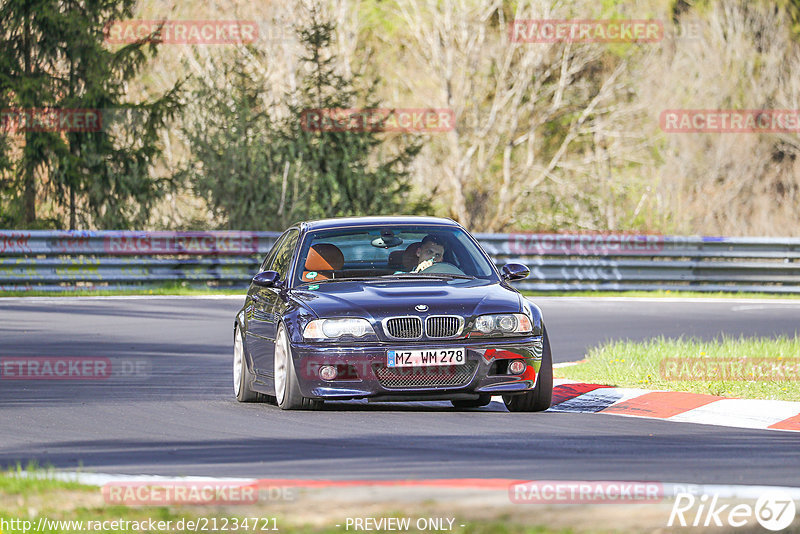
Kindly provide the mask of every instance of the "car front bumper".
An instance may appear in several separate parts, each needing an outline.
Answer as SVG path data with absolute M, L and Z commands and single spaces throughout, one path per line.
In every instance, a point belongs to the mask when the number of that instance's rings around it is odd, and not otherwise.
M 393 343 L 379 342 L 348 345 L 329 343 L 314 343 L 292 344 L 293 363 L 303 397 L 326 399 L 346 399 L 369 398 L 376 400 L 409 400 L 474 398 L 478 395 L 496 395 L 521 393 L 533 389 L 536 385 L 542 360 L 542 336 L 534 336 L 516 339 L 460 339 L 443 342 L 401 342 Z M 462 365 L 451 366 L 388 368 L 388 350 L 437 349 L 465 348 L 466 362 Z M 333 380 L 322 380 L 318 373 L 322 366 L 336 366 L 338 377 Z M 513 360 L 523 360 L 526 365 L 522 374 L 508 374 L 508 363 Z

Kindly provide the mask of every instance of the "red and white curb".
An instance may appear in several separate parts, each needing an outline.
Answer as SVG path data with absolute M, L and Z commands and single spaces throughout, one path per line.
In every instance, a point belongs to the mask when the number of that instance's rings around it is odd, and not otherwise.
M 704 424 L 739 428 L 776 430 L 800 432 L 800 402 L 729 398 L 712 395 L 670 391 L 658 391 L 630 388 L 620 388 L 596 384 L 589 384 L 555 378 L 551 412 L 596 413 Z

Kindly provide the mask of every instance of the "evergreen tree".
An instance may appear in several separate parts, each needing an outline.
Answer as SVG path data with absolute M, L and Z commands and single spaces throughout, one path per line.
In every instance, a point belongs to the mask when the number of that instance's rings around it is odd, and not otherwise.
M 15 193 L 10 154 L 11 146 L 5 115 L 0 115 L 0 229 L 12 226 L 14 221 L 20 218 L 19 214 L 11 213 L 12 205 L 8 199 Z M 0 53 L 0 114 L 9 108 L 11 98 L 10 81 L 4 73 L 8 72 L 8 58 Z
M 108 24 L 132 17 L 135 0 L 75 0 L 58 2 L 50 0 L 8 0 L 0 9 L 1 32 L 0 55 L 5 63 L 3 83 L 8 87 L 12 106 L 23 110 L 51 108 L 58 113 L 72 109 L 95 110 L 100 120 L 98 129 L 55 131 L 24 131 L 23 153 L 12 165 L 24 207 L 21 225 L 37 226 L 37 194 L 67 214 L 69 228 L 88 225 L 110 228 L 124 228 L 144 223 L 153 202 L 163 194 L 165 183 L 150 176 L 152 165 L 160 153 L 157 133 L 178 110 L 178 85 L 154 102 L 125 105 L 126 85 L 143 66 L 148 52 L 156 54 L 156 42 L 148 38 L 111 51 L 104 42 Z M 54 225 L 63 226 L 65 221 L 55 220 Z
M 0 68 L 0 89 L 5 95 L 6 105 L 15 109 L 28 110 L 52 106 L 57 97 L 60 82 L 54 75 L 58 70 L 61 55 L 59 44 L 61 31 L 60 22 L 59 3 L 54 0 L 6 0 L 0 6 L 0 59 L 4 68 Z M 21 158 L 12 163 L 8 161 L 10 144 L 6 142 L 0 149 L 5 148 L 3 157 L 14 176 L 6 182 L 17 202 L 21 201 L 21 206 L 11 210 L 8 215 L 19 217 L 24 225 L 33 226 L 36 222 L 37 174 L 49 165 L 53 150 L 59 147 L 61 140 L 56 133 L 25 128 L 19 133 L 20 125 L 12 115 L 6 115 L 6 138 L 23 137 Z
M 216 76 L 200 79 L 191 96 L 192 104 L 186 118 L 184 132 L 194 160 L 183 173 L 198 196 L 205 199 L 216 217 L 224 221 L 225 228 L 258 230 L 281 229 L 304 216 L 308 195 L 308 185 L 297 180 L 288 155 L 289 151 L 280 124 L 272 119 L 265 87 L 268 81 L 259 76 L 258 69 L 250 68 L 253 63 L 265 60 L 257 48 L 249 47 L 210 59 Z
M 305 51 L 300 63 L 306 70 L 297 94 L 292 96 L 292 114 L 296 119 L 289 123 L 288 133 L 300 167 L 300 174 L 313 186 L 312 197 L 314 201 L 310 216 L 328 217 L 373 214 L 411 213 L 424 212 L 429 208 L 428 199 L 410 201 L 409 167 L 423 146 L 419 138 L 407 135 L 399 136 L 397 145 L 390 148 L 379 128 L 349 129 L 342 131 L 331 131 L 303 127 L 303 119 L 310 112 L 349 109 L 373 110 L 379 106 L 374 96 L 378 80 L 371 80 L 364 89 L 358 89 L 359 77 L 349 79 L 336 72 L 337 58 L 331 51 L 335 25 L 324 17 L 316 3 L 312 2 L 307 10 L 308 27 L 298 28 L 299 37 Z
M 234 51 L 235 58 L 215 62 L 217 75 L 209 80 L 202 77 L 191 98 L 195 105 L 185 133 L 195 160 L 185 173 L 199 196 L 203 197 L 228 228 L 278 230 L 299 219 L 370 214 L 415 213 L 426 211 L 430 206 L 426 199 L 410 201 L 409 166 L 421 148 L 420 139 L 407 135 L 398 136 L 390 146 L 384 133 L 373 131 L 314 131 L 303 127 L 302 118 L 310 109 L 363 107 L 374 108 L 375 79 L 364 89 L 356 88 L 357 79 L 348 79 L 336 73 L 336 58 L 330 51 L 335 27 L 313 6 L 308 12 L 309 25 L 296 30 L 304 48 L 299 88 L 295 93 L 282 95 L 276 104 L 289 109 L 288 117 L 278 119 L 274 109 L 267 108 L 268 94 L 264 87 L 267 82 L 256 77 L 248 62 L 263 60 L 255 48 Z

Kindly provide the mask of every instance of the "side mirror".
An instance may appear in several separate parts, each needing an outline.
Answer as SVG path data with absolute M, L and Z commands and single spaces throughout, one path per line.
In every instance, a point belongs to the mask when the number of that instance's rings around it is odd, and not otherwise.
M 528 267 L 522 264 L 512 263 L 507 263 L 502 268 L 502 278 L 505 280 L 511 281 L 524 279 L 528 277 L 530 273 L 530 271 Z
M 268 270 L 257 274 L 253 277 L 252 282 L 257 286 L 266 288 L 271 287 L 279 287 L 283 284 L 280 281 L 280 276 L 278 272 Z

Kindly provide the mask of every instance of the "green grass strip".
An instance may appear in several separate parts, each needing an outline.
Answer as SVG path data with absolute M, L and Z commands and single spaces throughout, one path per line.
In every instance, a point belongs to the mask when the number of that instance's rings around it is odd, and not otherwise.
M 621 341 L 610 342 L 589 351 L 586 362 L 556 370 L 556 377 L 623 387 L 693 392 L 729 397 L 794 401 L 800 401 L 800 338 L 725 337 L 712 341 L 704 341 L 697 339 L 668 339 L 661 337 L 643 342 Z
M 295 534 L 343 534 L 348 531 L 343 526 L 312 527 L 303 524 L 302 503 L 298 502 L 296 517 L 275 516 L 268 502 L 245 507 L 212 505 L 160 506 L 129 506 L 105 504 L 98 498 L 102 488 L 54 479 L 53 471 L 38 469 L 34 466 L 24 471 L 19 467 L 0 473 L 0 523 L 3 534 L 60 534 L 84 532 L 216 532 L 269 534 L 279 532 Z M 572 529 L 555 529 L 537 525 L 523 526 L 496 518 L 476 521 L 467 520 L 452 530 L 452 534 L 570 534 Z M 370 516 L 398 517 L 398 512 L 371 512 Z

